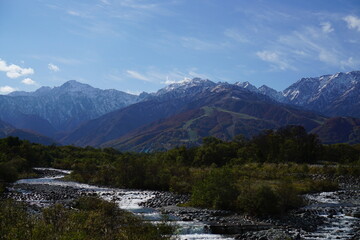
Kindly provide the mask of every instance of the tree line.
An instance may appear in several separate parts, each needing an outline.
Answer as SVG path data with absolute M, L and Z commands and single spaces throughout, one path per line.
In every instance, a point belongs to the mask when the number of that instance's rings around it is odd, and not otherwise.
M 24 176 L 31 176 L 31 167 L 53 167 L 74 170 L 70 176 L 73 180 L 93 184 L 124 188 L 130 188 L 162 190 L 191 195 L 191 199 L 188 205 L 210 208 L 227 209 L 253 215 L 267 215 L 282 214 L 288 210 L 301 206 L 303 202 L 300 194 L 311 192 L 331 190 L 338 188 L 336 182 L 325 180 L 313 180 L 312 175 L 321 174 L 332 179 L 337 175 L 360 175 L 360 146 L 344 144 L 325 145 L 321 143 L 316 135 L 307 133 L 302 126 L 287 126 L 276 130 L 268 130 L 250 139 L 240 136 L 235 137 L 232 141 L 226 142 L 214 137 L 205 137 L 201 146 L 189 148 L 183 147 L 178 147 L 165 152 L 145 153 L 121 152 L 111 148 L 100 149 L 89 147 L 82 148 L 71 146 L 46 146 L 34 144 L 11 137 L 0 140 L 0 178 L 3 182 L 11 181 Z

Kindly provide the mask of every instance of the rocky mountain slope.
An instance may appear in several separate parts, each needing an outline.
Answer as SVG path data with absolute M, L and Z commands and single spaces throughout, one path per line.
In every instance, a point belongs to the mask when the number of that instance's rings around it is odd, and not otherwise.
M 208 90 L 212 86 L 216 86 L 216 84 L 208 80 L 194 79 L 180 83 L 172 84 L 151 95 L 146 95 L 145 100 L 127 107 L 104 115 L 96 119 L 89 121 L 68 135 L 61 139 L 61 142 L 68 144 L 74 144 L 82 146 L 90 145 L 93 146 L 98 146 L 106 142 L 117 138 L 144 125 L 148 124 L 161 119 L 164 119 L 173 115 L 181 112 L 189 108 L 188 103 L 194 99 L 203 92 Z
M 296 125 L 303 125 L 309 130 L 313 129 L 326 120 L 323 117 L 313 113 L 300 110 L 272 101 L 267 97 L 232 85 L 226 85 L 219 87 L 219 86 L 201 94 L 196 100 L 189 102 L 182 112 L 165 119 L 156 121 L 129 132 L 118 139 L 113 140 L 102 145 L 105 147 L 113 147 L 122 150 L 141 151 L 166 150 L 181 145 L 192 146 L 200 144 L 204 136 L 214 136 L 224 140 L 230 140 L 237 135 L 242 134 L 248 137 L 255 135 L 266 129 L 274 129 L 282 126 L 291 124 Z
M 256 93 L 232 84 L 216 84 L 207 80 L 195 79 L 175 86 L 160 90 L 148 100 L 137 103 L 115 112 L 110 113 L 86 123 L 61 140 L 65 143 L 72 143 L 83 146 L 89 145 L 94 146 L 114 146 L 122 149 L 122 141 L 126 141 L 132 144 L 138 140 L 143 144 L 148 141 L 156 145 L 156 149 L 165 143 L 170 146 L 178 144 L 187 144 L 191 145 L 199 143 L 204 136 L 213 135 L 228 140 L 240 133 L 250 136 L 268 128 L 274 128 L 289 124 L 303 124 L 310 130 L 318 126 L 325 118 L 315 114 L 293 108 L 279 103 L 260 93 Z M 146 150 L 152 147 L 145 144 L 141 150 Z
M 57 132 L 63 132 L 72 130 L 84 122 L 101 116 L 107 113 L 124 107 L 132 104 L 138 101 L 138 96 L 129 94 L 115 90 L 101 90 L 73 80 L 65 83 L 61 86 L 52 88 L 47 87 L 43 87 L 34 92 L 29 93 L 25 92 L 14 92 L 5 96 L 0 96 L 0 118 L 6 122 L 10 122 L 17 128 L 32 130 L 48 136 L 53 136 Z
M 342 143 L 349 143 L 351 144 L 360 143 L 360 119 L 353 118 L 347 117 L 335 117 L 327 120 L 323 124 L 316 128 L 310 132 L 317 134 L 323 143 L 327 144 Z
M 337 73 L 333 75 L 326 75 L 314 78 L 303 78 L 298 81 L 283 91 L 283 94 L 287 103 L 299 106 L 311 110 L 316 111 L 329 116 L 345 116 L 360 117 L 360 71 L 352 71 L 354 72 L 342 73 Z
M 309 110 L 318 112 L 329 117 L 342 116 L 360 117 L 360 71 L 351 71 L 353 72 L 342 73 L 338 73 L 331 75 L 326 75 L 318 77 L 308 78 L 303 78 L 298 81 L 287 88 L 282 92 L 277 91 L 265 85 L 257 88 L 248 82 L 238 82 L 236 85 L 253 92 L 264 94 L 279 102 L 297 106 Z
M 14 128 L 13 126 L 7 123 L 0 120 L 0 138 L 4 138 L 9 136 L 18 137 L 23 140 L 27 140 L 31 142 L 36 143 L 47 145 L 50 145 L 56 143 L 54 140 L 36 133 L 24 130 Z
M 227 140 L 240 133 L 248 137 L 267 129 L 276 128 L 289 124 L 296 124 L 305 126 L 307 130 L 318 134 L 325 143 L 345 142 L 360 143 L 358 136 L 360 121 L 355 117 L 360 117 L 360 71 L 341 73 L 313 78 L 302 78 L 281 93 L 265 85 L 258 88 L 248 82 L 226 83 L 217 83 L 199 78 L 189 79 L 168 86 L 154 93 L 142 93 L 139 97 L 114 90 L 101 90 L 72 80 L 56 88 L 43 87 L 34 92 L 15 92 L 5 96 L 0 96 L 0 118 L 13 124 L 15 128 L 27 129 L 48 136 L 55 136 L 61 143 L 83 146 L 110 146 L 125 150 L 149 151 L 155 149 L 168 149 L 174 146 L 183 144 L 189 146 L 199 144 L 202 137 L 211 135 Z M 352 116 L 345 118 L 330 118 L 333 116 Z

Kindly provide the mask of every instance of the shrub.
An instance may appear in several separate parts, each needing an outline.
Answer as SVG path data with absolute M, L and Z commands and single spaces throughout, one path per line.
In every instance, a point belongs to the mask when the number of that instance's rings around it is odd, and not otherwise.
M 191 197 L 191 204 L 195 206 L 208 208 L 221 209 L 229 209 L 233 208 L 236 200 L 237 191 L 234 185 L 234 178 L 229 169 L 225 168 L 221 168 L 219 169 L 212 169 L 207 175 L 204 179 L 199 181 L 194 185 Z
M 250 185 L 246 186 L 241 189 L 240 194 L 237 199 L 237 205 L 238 209 L 248 214 L 257 216 L 261 216 L 274 215 L 279 213 L 278 204 L 279 200 L 276 194 L 270 186 L 262 184 L 258 185 Z
M 241 182 L 239 186 L 240 190 L 240 193 L 237 199 L 237 208 L 241 211 L 251 215 L 260 216 L 279 215 L 283 214 L 289 210 L 300 206 L 304 203 L 302 199 L 292 183 L 281 182 L 279 183 L 257 182 L 254 180 L 246 180 Z
M 12 201 L 0 201 L 0 240 L 5 240 L 9 239 L 16 240 L 21 240 L 25 239 L 30 240 L 59 240 L 57 239 L 66 240 L 162 240 L 169 239 L 174 230 L 172 226 L 161 224 L 154 226 L 131 214 L 118 208 L 115 203 L 108 202 L 95 198 L 80 198 L 75 205 L 78 209 L 67 209 L 60 205 L 55 205 L 49 208 L 43 210 L 39 216 L 34 217 L 27 212 L 23 205 Z

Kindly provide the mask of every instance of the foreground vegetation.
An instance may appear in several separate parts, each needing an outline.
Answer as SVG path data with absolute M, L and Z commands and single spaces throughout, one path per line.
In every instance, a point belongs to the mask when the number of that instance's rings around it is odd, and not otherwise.
M 122 153 L 110 148 L 98 149 L 89 147 L 81 148 L 70 146 L 45 146 L 34 144 L 11 137 L 0 140 L 0 178 L 4 181 L 13 181 L 20 176 L 31 174 L 31 168 L 35 166 L 49 166 L 74 170 L 70 177 L 76 181 L 123 188 L 135 188 L 161 190 L 168 190 L 173 192 L 191 194 L 190 205 L 209 208 L 229 209 L 234 211 L 260 216 L 282 214 L 290 209 L 298 207 L 303 204 L 300 194 L 312 192 L 333 190 L 337 188 L 337 183 L 329 180 L 339 175 L 347 175 L 360 176 L 360 146 L 344 144 L 322 145 L 316 136 L 312 134 L 307 134 L 303 127 L 295 126 L 288 126 L 275 131 L 269 130 L 251 139 L 246 139 L 241 136 L 236 137 L 232 142 L 225 142 L 213 137 L 204 138 L 202 146 L 191 148 L 180 147 L 166 152 L 150 153 Z M 313 174 L 327 176 L 327 180 L 313 180 Z
M 29 214 L 23 204 L 10 201 L 0 201 L 0 240 L 39 240 L 96 240 L 100 239 L 105 240 L 162 240 L 169 239 L 174 230 L 171 226 L 165 224 L 153 225 L 144 221 L 130 213 L 119 209 L 116 204 L 104 201 L 97 198 L 91 198 L 87 197 L 78 199 L 75 205 L 75 209 L 67 209 L 60 205 L 55 205 L 49 208 L 45 209 L 39 214 Z

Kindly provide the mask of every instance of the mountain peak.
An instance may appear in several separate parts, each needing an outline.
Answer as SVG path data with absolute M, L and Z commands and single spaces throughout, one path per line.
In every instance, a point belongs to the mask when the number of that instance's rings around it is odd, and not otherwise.
M 66 89 L 71 90 L 69 89 L 76 90 L 81 90 L 85 88 L 89 88 L 93 89 L 94 88 L 90 86 L 90 85 L 79 82 L 75 80 L 69 80 L 59 87 L 59 88 Z
M 268 96 L 273 99 L 277 101 L 282 102 L 284 101 L 284 97 L 282 93 L 283 92 L 276 91 L 276 90 L 272 88 L 267 86 L 268 85 L 263 85 L 257 89 L 261 92 L 259 93 L 261 93 Z
M 75 94 L 80 93 L 85 94 L 90 96 L 95 94 L 97 92 L 101 90 L 96 88 L 95 88 L 87 84 L 78 82 L 79 81 L 74 80 L 70 80 L 58 87 L 53 88 L 53 92 L 59 94 L 64 94 L 62 93 L 71 94 Z
M 183 80 L 179 82 L 178 82 L 168 85 L 168 87 L 175 86 L 179 87 L 180 86 L 192 86 L 209 85 L 215 85 L 215 83 L 207 79 L 197 78 L 199 77 L 191 79 L 190 78 L 186 78 Z
M 52 89 L 51 87 L 43 86 L 41 87 L 35 91 L 33 95 L 39 96 L 42 95 L 49 93 Z
M 284 95 L 288 103 L 293 104 L 310 109 L 310 110 L 317 111 L 330 116 L 341 115 L 343 110 L 339 111 L 338 106 L 348 106 L 342 109 L 347 109 L 346 114 L 352 113 L 351 116 L 359 116 L 359 113 L 353 114 L 358 108 L 356 104 L 358 104 L 358 94 L 360 90 L 360 71 L 354 71 L 345 73 L 341 72 L 330 75 L 324 75 L 319 77 L 309 78 L 303 78 L 284 90 Z
M 243 88 L 253 92 L 259 92 L 258 88 L 251 84 L 250 82 L 246 81 L 244 82 L 236 82 L 235 85 L 236 85 Z
M 216 86 L 216 84 L 208 79 L 194 78 L 192 79 L 186 78 L 182 81 L 173 83 L 159 90 L 155 93 L 155 96 L 158 96 L 166 94 L 172 92 L 185 92 L 189 91 L 197 89 L 196 90 L 196 92 L 209 88 Z

